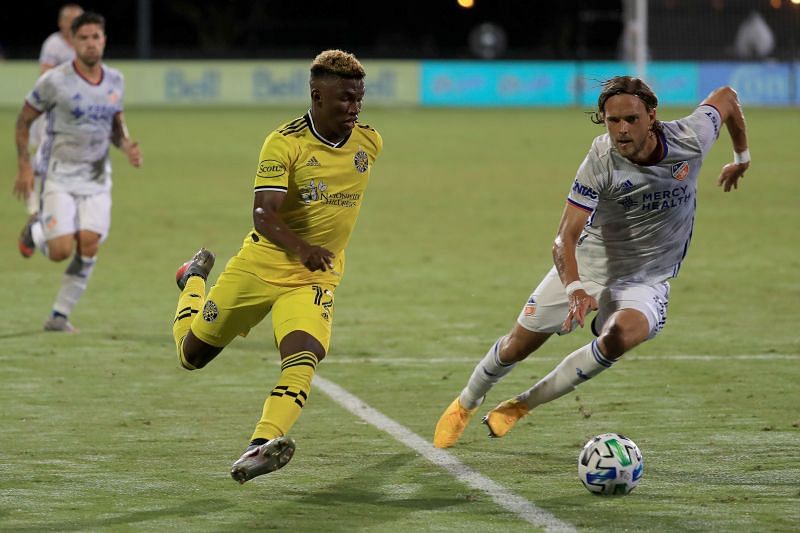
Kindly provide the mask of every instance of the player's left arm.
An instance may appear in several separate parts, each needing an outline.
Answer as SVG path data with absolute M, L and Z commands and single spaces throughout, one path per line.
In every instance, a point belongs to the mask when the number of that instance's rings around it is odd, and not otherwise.
M 137 141 L 134 141 L 130 138 L 124 118 L 123 112 L 120 111 L 114 115 L 112 123 L 111 142 L 123 152 L 127 156 L 129 163 L 133 166 L 138 168 L 142 165 L 143 161 L 141 150 Z
M 734 150 L 734 162 L 726 164 L 722 169 L 716 184 L 723 186 L 725 192 L 738 188 L 738 183 L 750 165 L 750 160 L 745 121 L 740 103 L 736 91 L 727 85 L 714 90 L 700 105 L 711 105 L 719 112 L 721 120 L 725 125 L 731 138 Z

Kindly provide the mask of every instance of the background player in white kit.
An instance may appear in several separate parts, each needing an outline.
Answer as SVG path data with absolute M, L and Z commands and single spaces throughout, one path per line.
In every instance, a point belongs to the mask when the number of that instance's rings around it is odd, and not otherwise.
M 676 276 L 688 248 L 694 221 L 697 176 L 703 161 L 725 123 L 734 148 L 734 162 L 724 166 L 717 180 L 726 192 L 736 188 L 750 162 L 744 118 L 735 91 L 726 86 L 713 91 L 690 116 L 664 124 L 656 119 L 657 97 L 642 80 L 625 76 L 605 81 L 593 122 L 606 125 L 607 133 L 595 139 L 572 184 L 553 247 L 554 266 L 530 296 L 510 333 L 500 338 L 478 364 L 464 389 L 443 413 L 435 428 L 434 445 L 442 449 L 455 444 L 490 389 L 519 362 L 543 345 L 553 333 L 567 333 L 584 322 L 591 311 L 599 311 L 590 325 L 597 339 L 566 356 L 557 367 L 528 390 L 490 410 L 483 420 L 492 437 L 503 437 L 529 410 L 573 391 L 576 386 L 608 368 L 625 353 L 656 334 L 664 327 L 669 297 L 668 279 Z
M 57 21 L 59 30 L 48 36 L 43 43 L 39 56 L 40 74 L 44 74 L 48 70 L 61 64 L 74 60 L 75 53 L 71 40 L 71 25 L 73 20 L 83 12 L 82 7 L 77 4 L 66 4 L 60 8 Z M 44 137 L 45 123 L 45 117 L 42 116 L 35 120 L 30 129 L 29 147 L 32 152 L 36 152 Z M 26 209 L 32 219 L 38 212 L 40 200 L 40 179 L 36 177 L 33 189 L 26 202 Z
M 28 224 L 20 237 L 19 248 L 24 257 L 31 257 L 37 248 L 55 262 L 73 257 L 67 268 L 51 314 L 44 326 L 45 330 L 76 332 L 67 318 L 84 291 L 94 266 L 99 245 L 107 236 L 110 226 L 111 202 L 111 166 L 108 151 L 111 143 L 120 148 L 133 166 L 140 167 L 142 158 L 138 144 L 129 138 L 122 111 L 124 84 L 121 72 L 102 64 L 105 41 L 105 20 L 100 14 L 86 12 L 74 19 L 71 31 L 76 54 L 76 60 L 53 68 L 40 77 L 27 97 L 16 123 L 18 170 L 14 191 L 19 198 L 26 198 L 31 193 L 35 173 L 43 177 L 42 208 L 39 217 Z M 41 113 L 46 113 L 47 126 L 45 137 L 34 167 L 31 163 L 28 146 L 30 125 Z

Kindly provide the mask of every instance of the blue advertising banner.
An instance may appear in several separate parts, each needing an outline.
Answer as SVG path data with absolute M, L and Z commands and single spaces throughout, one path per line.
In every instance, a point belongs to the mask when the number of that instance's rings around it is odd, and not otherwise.
M 796 103 L 791 86 L 791 65 L 786 63 L 700 63 L 700 79 L 698 89 L 703 98 L 712 90 L 723 85 L 729 85 L 737 91 L 740 101 L 744 104 L 781 106 Z
M 695 105 L 703 98 L 698 98 L 697 88 L 698 84 L 698 64 L 690 62 L 659 62 L 649 64 L 647 68 L 646 80 L 658 97 L 660 105 Z M 577 103 L 583 106 L 594 106 L 601 91 L 602 82 L 614 76 L 625 75 L 637 76 L 636 67 L 633 63 L 617 62 L 587 62 L 578 64 L 576 79 L 574 85 L 580 97 Z
M 567 62 L 526 62 L 518 61 L 480 62 L 431 62 L 422 62 L 420 77 L 421 88 L 420 101 L 423 105 L 436 106 L 558 106 L 574 104 L 574 95 L 571 85 L 575 75 L 575 64 Z

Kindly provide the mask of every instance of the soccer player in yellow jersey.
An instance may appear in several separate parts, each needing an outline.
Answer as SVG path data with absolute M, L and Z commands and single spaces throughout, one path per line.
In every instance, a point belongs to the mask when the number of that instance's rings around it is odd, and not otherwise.
M 334 311 L 334 292 L 345 270 L 345 249 L 357 219 L 374 162 L 382 148 L 382 137 L 372 128 L 357 122 L 365 92 L 365 71 L 354 55 L 338 50 L 327 50 L 315 57 L 310 70 L 311 107 L 306 114 L 281 126 L 267 136 L 260 153 L 255 177 L 253 214 L 254 228 L 246 234 L 241 251 L 231 259 L 206 298 L 204 285 L 214 262 L 214 255 L 204 248 L 178 270 L 176 277 L 181 292 L 174 321 L 173 332 L 181 365 L 188 370 L 202 369 L 238 335 L 244 336 L 271 311 L 276 345 L 281 355 L 281 375 L 268 396 L 246 452 L 232 465 L 231 476 L 240 483 L 283 467 L 294 454 L 295 444 L 287 435 L 309 397 L 311 381 L 316 367 L 328 352 Z

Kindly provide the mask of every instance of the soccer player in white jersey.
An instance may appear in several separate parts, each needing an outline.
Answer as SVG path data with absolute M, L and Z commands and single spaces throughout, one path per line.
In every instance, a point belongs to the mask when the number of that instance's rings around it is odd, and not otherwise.
M 75 52 L 71 40 L 71 23 L 78 16 L 83 13 L 82 7 L 77 4 L 66 4 L 59 9 L 58 22 L 59 31 L 52 33 L 44 42 L 41 49 L 39 58 L 40 74 L 44 74 L 48 70 L 56 66 L 74 60 Z M 30 150 L 35 153 L 44 138 L 45 122 L 45 117 L 39 117 L 32 125 L 30 129 Z M 36 177 L 33 189 L 26 202 L 26 208 L 31 220 L 38 213 L 40 198 L 40 179 Z
M 669 279 L 677 275 L 689 245 L 695 216 L 697 179 L 703 161 L 725 124 L 734 146 L 734 162 L 724 165 L 716 182 L 727 192 L 736 188 L 750 161 L 744 117 L 735 91 L 729 87 L 716 88 L 688 117 L 664 123 L 656 120 L 657 95 L 640 79 L 624 76 L 605 81 L 593 121 L 606 127 L 607 132 L 594 141 L 571 186 L 553 247 L 554 266 L 531 294 L 511 331 L 499 339 L 475 368 L 464 389 L 446 409 L 435 427 L 434 446 L 444 449 L 455 444 L 491 388 L 519 362 L 542 346 L 553 333 L 569 333 L 578 325 L 583 327 L 592 311 L 598 311 L 590 326 L 597 338 L 566 356 L 560 364 L 531 388 L 491 409 L 483 419 L 491 437 L 502 437 L 530 410 L 563 396 L 588 379 L 611 367 L 623 354 L 656 335 L 665 325 L 669 294 Z
M 40 68 L 42 74 L 48 70 L 63 63 L 70 61 L 75 57 L 75 51 L 71 39 L 71 25 L 75 18 L 83 13 L 82 7 L 77 4 L 66 4 L 59 9 L 58 22 L 59 31 L 52 33 L 44 42 L 42 46 L 39 59 Z
M 71 29 L 76 55 L 75 60 L 49 70 L 39 78 L 27 97 L 16 121 L 16 139 L 18 166 L 14 192 L 20 199 L 28 198 L 33 186 L 35 173 L 42 177 L 42 207 L 39 217 L 29 222 L 20 237 L 19 248 L 24 257 L 31 257 L 37 248 L 55 262 L 73 257 L 67 268 L 51 314 L 43 326 L 46 331 L 76 332 L 67 318 L 84 291 L 94 266 L 99 245 L 107 237 L 110 226 L 111 200 L 111 167 L 108 147 L 112 143 L 126 154 L 129 162 L 136 168 L 142 165 L 142 157 L 138 144 L 129 138 L 123 115 L 124 82 L 120 72 L 103 64 L 102 59 L 106 40 L 104 18 L 97 13 L 86 12 L 74 19 Z M 32 165 L 29 154 L 29 131 L 32 122 L 43 113 L 47 116 L 46 136 Z

